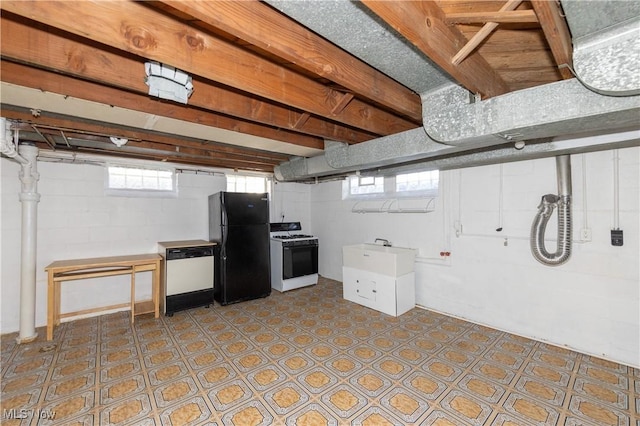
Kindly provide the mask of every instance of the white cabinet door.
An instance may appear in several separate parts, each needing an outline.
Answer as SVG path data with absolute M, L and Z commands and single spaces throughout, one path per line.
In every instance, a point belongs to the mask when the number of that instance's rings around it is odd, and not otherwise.
M 379 311 L 392 316 L 397 316 L 408 311 L 415 306 L 415 275 L 413 272 L 396 279 L 392 277 L 370 272 L 347 267 L 343 267 L 343 297 L 348 300 Z
M 375 305 L 376 299 L 376 291 L 377 284 L 375 280 L 365 276 L 361 276 L 357 281 L 356 287 L 356 291 L 359 297 L 362 298 L 367 299 L 368 303 Z
M 374 274 L 356 269 L 344 267 L 343 270 L 343 297 L 347 300 L 375 309 L 376 309 L 377 291 L 377 286 Z

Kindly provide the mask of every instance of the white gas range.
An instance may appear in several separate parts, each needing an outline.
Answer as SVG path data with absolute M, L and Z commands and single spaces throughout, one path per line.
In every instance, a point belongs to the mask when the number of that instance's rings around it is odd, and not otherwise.
M 314 236 L 298 233 L 302 229 L 300 222 L 270 223 L 271 239 L 270 245 L 271 255 L 271 284 L 273 289 L 282 292 L 298 288 L 317 284 L 318 278 L 318 238 Z

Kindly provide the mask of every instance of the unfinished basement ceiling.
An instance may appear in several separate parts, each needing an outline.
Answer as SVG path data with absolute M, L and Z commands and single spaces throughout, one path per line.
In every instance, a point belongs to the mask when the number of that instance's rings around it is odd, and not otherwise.
M 379 168 L 465 164 L 550 155 L 568 148 L 554 146 L 554 138 L 597 132 L 626 131 L 626 141 L 602 144 L 600 149 L 639 144 L 632 131 L 639 127 L 640 1 L 473 1 L 451 0 L 412 2 L 407 1 L 285 0 L 222 2 L 215 1 L 85 2 L 5 0 L 1 1 L 1 115 L 14 121 L 22 141 L 35 141 L 41 150 L 80 153 L 93 153 L 211 167 L 271 172 L 283 180 L 300 180 Z M 175 67 L 192 75 L 194 90 L 186 105 L 149 96 L 144 64 L 149 59 Z M 524 152 L 505 149 L 516 140 L 528 142 Z M 127 138 L 127 144 L 118 148 L 109 137 Z M 571 70 L 584 70 L 585 79 L 578 83 Z

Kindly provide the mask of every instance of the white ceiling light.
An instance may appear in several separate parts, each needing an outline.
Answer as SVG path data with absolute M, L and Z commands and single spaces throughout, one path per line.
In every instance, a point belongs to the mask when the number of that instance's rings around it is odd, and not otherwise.
M 186 104 L 189 97 L 193 91 L 192 77 L 182 71 L 171 66 L 159 63 L 154 61 L 145 62 L 145 67 L 146 77 L 145 82 L 149 87 L 149 95 Z
M 124 138 L 110 137 L 110 141 L 118 147 L 122 147 L 124 145 L 128 142 L 128 138 Z

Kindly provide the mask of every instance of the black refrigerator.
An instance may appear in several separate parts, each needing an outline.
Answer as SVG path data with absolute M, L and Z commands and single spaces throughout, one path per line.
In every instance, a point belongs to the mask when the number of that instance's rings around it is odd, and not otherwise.
M 250 193 L 220 192 L 209 196 L 209 240 L 217 243 L 214 273 L 214 299 L 223 305 L 265 297 L 271 294 L 270 267 L 269 201 L 267 193 L 258 194 Z

